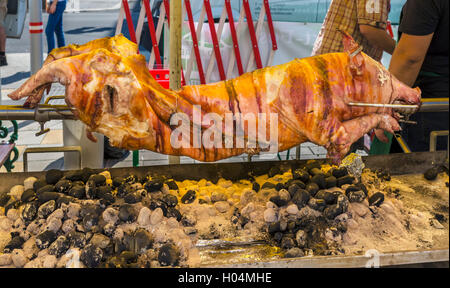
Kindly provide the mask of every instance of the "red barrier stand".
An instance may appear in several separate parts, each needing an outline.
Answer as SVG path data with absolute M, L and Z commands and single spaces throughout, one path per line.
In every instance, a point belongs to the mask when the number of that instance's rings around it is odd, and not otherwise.
M 169 69 L 162 69 L 156 68 L 158 69 L 153 69 L 149 70 L 150 73 L 155 80 L 164 88 L 169 89 L 169 75 L 170 73 Z
M 211 9 L 210 2 L 209 0 L 204 0 L 204 3 L 206 12 L 211 35 L 213 43 L 214 50 L 221 80 L 226 80 L 226 78 L 221 56 L 218 38 L 216 33 L 214 20 Z
M 197 37 L 196 30 L 194 23 L 192 11 L 190 3 L 190 0 L 185 0 L 185 5 L 188 18 L 189 25 L 193 42 L 193 47 L 199 74 L 201 84 L 206 84 L 205 77 L 203 69 L 202 64 L 200 53 L 198 45 L 198 41 Z
M 150 35 L 151 36 L 152 46 L 155 54 L 155 58 L 157 65 L 162 65 L 160 53 L 157 39 L 152 15 L 152 11 L 150 5 L 150 0 L 143 0 L 146 12 L 148 23 Z
M 137 43 L 137 42 L 134 25 L 132 19 L 129 7 L 128 2 L 127 0 L 122 0 L 123 8 L 124 6 L 124 11 L 126 16 L 126 20 L 128 27 L 128 28 L 130 35 L 131 41 L 135 42 L 133 43 Z
M 247 20 L 247 23 L 250 35 L 256 63 L 257 69 L 259 69 L 263 68 L 259 50 L 258 42 L 257 40 L 255 31 L 252 17 L 250 9 L 248 0 L 243 0 L 243 5 L 245 12 Z
M 230 0 L 225 0 L 225 6 L 227 10 L 228 20 L 229 20 L 230 30 L 233 42 L 233 46 L 237 64 L 239 75 L 241 75 L 244 73 L 244 69 L 243 69 L 241 57 L 240 52 L 235 25 L 232 11 L 231 7 Z

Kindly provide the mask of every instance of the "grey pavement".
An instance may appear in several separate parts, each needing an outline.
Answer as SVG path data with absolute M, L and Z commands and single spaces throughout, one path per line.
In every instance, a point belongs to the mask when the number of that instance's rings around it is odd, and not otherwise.
M 115 10 L 119 9 L 121 4 L 121 0 L 68 0 L 66 11 L 71 12 L 89 12 L 96 11 Z M 133 7 L 138 0 L 128 0 L 130 7 Z

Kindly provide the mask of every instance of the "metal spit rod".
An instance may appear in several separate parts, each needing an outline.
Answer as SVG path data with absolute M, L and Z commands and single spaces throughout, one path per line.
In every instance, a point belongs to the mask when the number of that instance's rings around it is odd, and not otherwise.
M 40 106 L 35 109 L 28 109 L 18 106 L 0 105 L 0 120 L 34 120 L 40 122 L 44 122 L 52 120 L 75 119 L 73 114 L 69 108 L 62 107 L 62 105 L 50 105 Z
M 355 102 L 351 102 L 347 104 L 351 106 L 366 107 L 373 107 L 388 108 L 392 108 L 405 109 L 403 108 L 410 109 L 418 109 L 419 107 L 418 105 L 414 105 L 398 104 L 394 104 L 374 103 L 367 103 Z
M 421 101 L 422 103 L 420 107 L 418 105 L 398 104 L 373 103 L 351 102 L 347 104 L 351 106 L 366 107 L 390 108 L 399 109 L 411 109 L 415 110 L 419 109 L 419 112 L 442 112 L 449 111 L 449 98 L 423 98 Z

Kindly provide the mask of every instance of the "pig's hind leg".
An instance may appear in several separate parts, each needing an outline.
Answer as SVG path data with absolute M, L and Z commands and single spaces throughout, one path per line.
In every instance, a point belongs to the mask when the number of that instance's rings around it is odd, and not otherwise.
M 328 157 L 332 159 L 337 164 L 349 151 L 351 145 L 372 129 L 378 128 L 391 133 L 401 130 L 400 126 L 396 120 L 396 119 L 389 115 L 385 114 L 377 114 L 373 113 L 343 122 L 339 126 L 335 133 L 333 133 L 330 139 L 330 143 L 327 148 L 328 152 Z

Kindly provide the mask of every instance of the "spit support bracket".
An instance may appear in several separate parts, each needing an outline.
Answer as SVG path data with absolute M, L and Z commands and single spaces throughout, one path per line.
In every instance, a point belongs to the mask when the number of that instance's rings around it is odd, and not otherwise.
M 50 130 L 49 128 L 45 128 L 45 122 L 39 122 L 40 126 L 40 131 L 35 134 L 35 136 L 40 136 L 49 132 Z
M 52 96 L 47 98 L 44 104 L 39 104 L 35 109 L 35 121 L 39 122 L 40 126 L 40 130 L 34 136 L 40 136 L 49 132 L 50 130 L 49 128 L 45 128 L 45 123 L 53 119 L 52 114 L 57 113 L 63 115 L 62 112 L 70 112 L 73 110 L 66 105 L 54 105 L 48 104 L 51 100 L 56 99 L 63 99 L 64 96 Z

